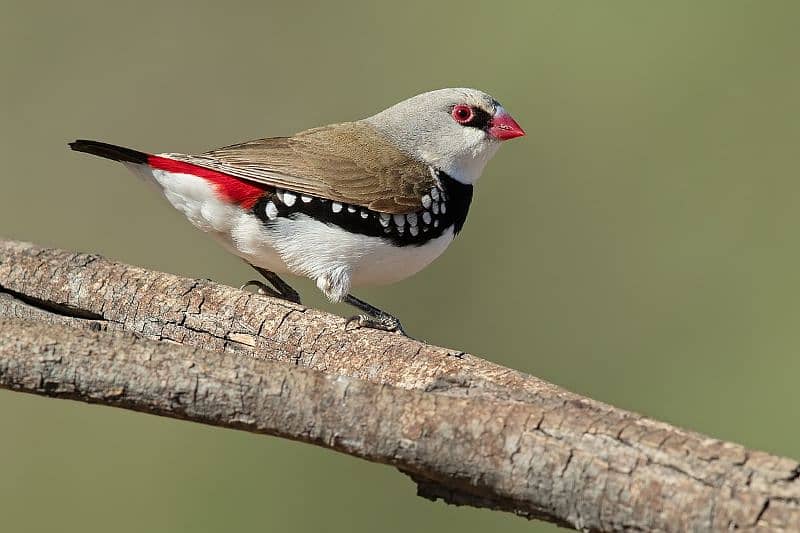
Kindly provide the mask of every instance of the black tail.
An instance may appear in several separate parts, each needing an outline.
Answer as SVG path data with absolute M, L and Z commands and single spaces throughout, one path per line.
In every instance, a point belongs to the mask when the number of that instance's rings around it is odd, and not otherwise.
M 145 164 L 148 162 L 149 154 L 131 149 L 97 141 L 89 140 L 77 140 L 68 144 L 72 150 L 83 152 L 121 162 L 127 162 L 141 164 Z

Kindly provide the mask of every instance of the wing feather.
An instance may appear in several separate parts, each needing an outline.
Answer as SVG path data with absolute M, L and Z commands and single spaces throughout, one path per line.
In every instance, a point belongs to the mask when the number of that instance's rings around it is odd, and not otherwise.
M 259 139 L 212 150 L 199 155 L 169 154 L 165 156 L 229 174 L 235 177 L 297 192 L 393 214 L 407 213 L 422 208 L 421 197 L 437 185 L 437 179 L 431 175 L 429 167 L 399 151 L 368 124 L 361 122 L 351 122 L 311 129 L 289 137 Z

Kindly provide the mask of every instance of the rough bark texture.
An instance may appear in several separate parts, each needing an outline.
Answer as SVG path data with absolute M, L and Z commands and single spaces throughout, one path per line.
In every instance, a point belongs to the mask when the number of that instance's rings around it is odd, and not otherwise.
M 419 495 L 452 503 L 495 508 L 587 530 L 703 531 L 741 529 L 800 532 L 800 466 L 797 462 L 710 438 L 575 395 L 546 382 L 471 355 L 372 330 L 345 330 L 342 318 L 202 280 L 192 280 L 104 260 L 98 256 L 46 249 L 11 241 L 0 241 L 0 387 L 82 400 L 305 441 L 399 468 L 417 482 Z

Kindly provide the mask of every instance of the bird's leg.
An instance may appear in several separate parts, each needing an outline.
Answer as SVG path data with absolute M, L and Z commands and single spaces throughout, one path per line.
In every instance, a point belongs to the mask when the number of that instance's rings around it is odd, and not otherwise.
M 301 303 L 299 293 L 288 284 L 281 279 L 278 275 L 273 272 L 254 265 L 250 265 L 275 288 L 269 287 L 262 282 L 255 280 L 250 280 L 239 288 L 243 289 L 248 286 L 255 286 L 263 293 L 271 296 L 281 298 L 299 304 Z
M 361 300 L 350 294 L 347 294 L 342 301 L 357 308 L 366 314 L 352 316 L 346 321 L 345 328 L 352 322 L 357 322 L 360 327 L 365 327 L 393 332 L 398 332 L 407 336 L 399 320 L 395 317 Z

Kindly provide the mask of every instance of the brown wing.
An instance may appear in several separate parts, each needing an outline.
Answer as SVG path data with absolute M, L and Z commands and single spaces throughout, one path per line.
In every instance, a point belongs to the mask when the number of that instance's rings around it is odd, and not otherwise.
M 171 157 L 248 180 L 349 204 L 366 207 L 381 212 L 396 214 L 416 211 L 422 207 L 421 198 L 437 185 L 437 180 L 431 174 L 429 167 L 400 152 L 368 124 L 355 122 L 332 125 L 308 130 L 291 137 L 260 139 L 217 149 L 198 155 L 167 154 Z

